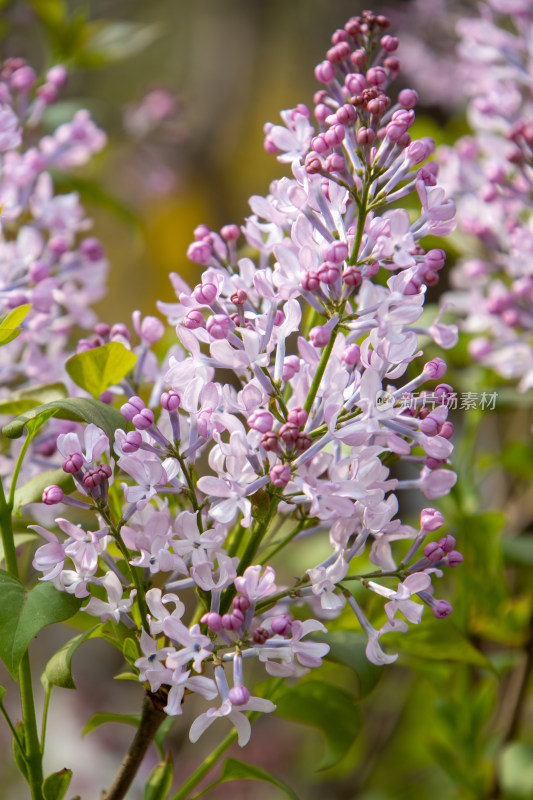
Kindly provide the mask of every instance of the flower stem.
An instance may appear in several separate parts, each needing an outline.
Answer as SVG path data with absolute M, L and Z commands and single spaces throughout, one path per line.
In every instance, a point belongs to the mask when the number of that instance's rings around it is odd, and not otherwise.
M 161 700 L 158 695 L 147 692 L 144 697 L 141 720 L 129 749 L 121 764 L 109 789 L 101 794 L 101 800 L 122 800 L 126 795 L 132 783 L 146 753 L 166 715 L 161 706 Z
M 189 794 L 213 767 L 221 756 L 231 745 L 237 737 L 237 733 L 234 729 L 206 759 L 202 764 L 190 777 L 183 785 L 176 794 L 172 796 L 171 800 L 184 800 Z

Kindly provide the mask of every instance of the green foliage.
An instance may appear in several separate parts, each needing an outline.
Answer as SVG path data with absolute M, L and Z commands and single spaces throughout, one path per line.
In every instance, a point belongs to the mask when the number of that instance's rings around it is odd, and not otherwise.
M 514 800 L 529 800 L 533 795 L 533 744 L 518 741 L 509 743 L 503 751 L 498 767 L 498 775 L 501 786 L 508 796 Z
M 42 789 L 43 789 L 44 800 L 63 800 L 64 797 L 70 783 L 72 776 L 72 770 L 65 768 L 57 772 L 52 774 L 47 777 L 43 783 Z
M 325 656 L 326 660 L 343 665 L 349 668 L 356 674 L 358 682 L 358 690 L 355 698 L 360 701 L 370 694 L 378 684 L 383 674 L 383 667 L 372 664 L 368 659 L 365 652 L 367 641 L 367 637 L 363 634 L 349 630 L 335 630 L 323 635 L 312 637 L 317 641 L 326 642 L 330 648 L 329 653 Z
M 5 313 L 0 316 L 0 346 L 7 344 L 17 338 L 21 331 L 20 326 L 31 309 L 31 305 L 25 304 L 17 307 Z
M 103 626 L 99 625 L 73 638 L 69 641 L 53 655 L 46 665 L 43 676 L 49 684 L 55 685 L 63 688 L 74 689 L 76 688 L 72 675 L 72 659 L 74 654 L 82 643 L 88 639 L 96 637 Z
M 82 398 L 78 397 L 54 401 L 34 408 L 18 416 L 3 427 L 3 433 L 9 438 L 19 438 L 22 434 L 25 427 L 30 431 L 34 429 L 34 425 L 41 425 L 52 416 L 95 424 L 105 432 L 109 439 L 113 442 L 115 430 L 125 427 L 125 421 L 118 411 L 103 403 L 92 398 Z
M 102 713 L 93 714 L 81 732 L 83 737 L 101 725 L 106 723 L 113 722 L 132 725 L 130 726 L 138 727 L 141 718 L 141 714 L 124 714 L 100 712 Z
M 75 383 L 90 394 L 97 400 L 103 392 L 113 385 L 117 384 L 134 368 L 138 357 L 119 342 L 111 342 L 99 347 L 97 347 L 75 355 L 68 359 L 65 364 L 67 372 Z
M 57 469 L 40 473 L 15 491 L 14 499 L 13 512 L 15 516 L 19 515 L 22 507 L 29 504 L 41 501 L 43 492 L 46 487 L 50 485 L 57 485 L 61 487 L 66 495 L 74 491 L 75 485 L 72 476 L 61 469 Z
M 392 633 L 387 634 L 387 641 L 393 648 L 423 659 L 456 661 L 492 669 L 490 662 L 487 657 L 474 646 L 449 617 L 441 620 L 428 617 L 420 625 L 410 627 L 408 634 Z
M 12 747 L 13 757 L 16 765 L 23 777 L 27 780 L 28 776 L 28 769 L 25 755 L 18 743 L 16 738 L 13 736 L 12 743 Z M 25 746 L 25 735 L 23 722 L 21 721 L 17 726 L 16 731 L 18 739 L 23 747 Z
M 360 715 L 354 699 L 348 692 L 331 684 L 316 680 L 309 680 L 292 687 L 283 689 L 275 698 L 278 714 L 301 723 L 319 728 L 326 741 L 326 753 L 319 770 L 334 767 L 347 753 L 358 735 L 361 724 Z
M 156 766 L 149 777 L 144 789 L 143 800 L 165 800 L 172 785 L 173 773 L 173 763 L 169 754 L 167 758 Z
M 39 583 L 31 589 L 27 589 L 21 582 L 1 569 L 0 574 L 0 591 L 2 598 L 0 606 L 0 656 L 13 678 L 16 679 L 18 666 L 32 639 L 45 626 L 68 619 L 80 608 L 81 600 L 64 592 L 60 592 L 49 582 Z
M 226 758 L 219 779 L 195 796 L 199 797 L 222 783 L 235 780 L 255 780 L 269 783 L 277 787 L 287 796 L 293 800 L 299 800 L 294 791 L 285 783 L 266 770 L 255 766 L 250 765 L 233 758 Z
M 19 390 L 0 400 L 0 413 L 5 414 L 20 414 L 39 405 L 48 403 L 58 399 L 62 399 L 68 396 L 67 390 L 63 383 L 57 383 L 33 386 Z
M 78 64 L 84 67 L 99 67 L 114 62 L 129 58 L 139 53 L 158 39 L 162 30 L 158 24 L 144 24 L 126 20 L 97 20 L 86 25 L 86 38 L 82 48 L 76 55 Z
M 18 547 L 29 542 L 34 540 L 37 535 L 34 531 L 28 531 L 23 533 L 14 533 L 14 541 L 15 547 Z M 0 539 L 0 563 L 4 561 L 5 556 L 4 552 L 3 543 Z

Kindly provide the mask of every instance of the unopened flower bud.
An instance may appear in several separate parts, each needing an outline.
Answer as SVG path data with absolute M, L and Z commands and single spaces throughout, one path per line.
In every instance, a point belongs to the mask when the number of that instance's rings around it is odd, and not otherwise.
M 44 504 L 49 505 L 53 505 L 59 503 L 63 500 L 64 494 L 62 489 L 57 485 L 52 485 L 45 488 L 42 495 L 42 500 Z
M 199 284 L 193 289 L 193 298 L 199 303 L 209 305 L 217 298 L 217 288 L 215 284 L 208 282 L 205 283 Z
M 319 348 L 324 347 L 329 343 L 331 337 L 331 333 L 323 326 L 316 326 L 310 330 L 309 335 L 309 339 L 314 346 Z
M 224 627 L 223 625 L 221 616 L 215 612 L 208 612 L 201 617 L 201 622 L 207 625 L 207 626 L 211 631 L 216 632 L 220 631 Z
M 284 636 L 288 635 L 291 632 L 292 622 L 291 618 L 287 615 L 282 615 L 272 619 L 271 624 L 272 633 Z
M 83 465 L 84 461 L 83 456 L 79 453 L 71 453 L 63 462 L 62 467 L 63 471 L 70 474 L 74 474 L 78 473 Z
M 222 238 L 226 241 L 235 241 L 239 238 L 240 234 L 240 230 L 238 226 L 234 224 L 230 224 L 222 227 L 220 231 Z
M 146 316 L 142 321 L 140 328 L 140 339 L 150 345 L 154 344 L 162 338 L 165 331 L 165 327 L 162 321 L 153 316 Z
M 299 407 L 295 407 L 290 409 L 287 417 L 287 421 L 291 423 L 300 427 L 304 425 L 307 421 L 308 417 L 308 413 L 303 408 Z
M 312 444 L 312 438 L 309 434 L 304 432 L 300 432 L 297 437 L 294 444 L 297 451 L 304 451 L 308 449 Z
M 347 259 L 349 254 L 348 246 L 345 242 L 335 241 L 323 246 L 322 253 L 325 261 L 337 264 L 341 263 Z
M 237 306 L 242 306 L 246 303 L 247 297 L 247 293 L 243 290 L 238 290 L 231 295 L 230 299 L 233 304 Z
M 398 99 L 399 103 L 406 109 L 411 109 L 415 107 L 418 101 L 418 95 L 416 91 L 411 89 L 405 89 L 399 92 Z
M 135 415 L 141 412 L 145 407 L 144 401 L 140 397 L 136 396 L 133 396 L 128 399 L 127 403 L 123 404 L 120 409 L 120 412 L 124 418 L 128 421 L 132 421 Z
M 442 359 L 437 357 L 430 361 L 425 364 L 423 370 L 424 374 L 428 376 L 428 379 L 433 380 L 439 380 L 445 375 L 447 368 L 446 362 Z
M 272 432 L 266 432 L 261 438 L 260 442 L 262 447 L 268 452 L 275 452 L 278 448 L 278 438 L 276 434 Z
M 432 612 L 434 616 L 438 619 L 442 619 L 446 617 L 452 613 L 453 609 L 450 603 L 445 600 L 437 600 L 432 606 Z
M 333 264 L 328 262 L 324 262 L 317 270 L 317 274 L 321 282 L 327 285 L 333 285 L 337 281 L 340 276 L 340 270 L 337 264 Z
M 127 327 L 122 323 L 118 323 L 113 325 L 110 331 L 109 336 L 110 340 L 114 340 L 117 338 L 122 338 L 128 341 L 131 339 L 131 335 Z
M 46 74 L 46 78 L 47 82 L 51 84 L 57 88 L 62 88 L 66 85 L 68 78 L 68 72 L 67 68 L 62 65 L 55 65 L 48 70 Z
M 460 552 L 455 550 L 450 550 L 452 551 L 448 552 L 447 559 L 448 566 L 451 568 L 455 568 L 464 561 L 464 557 Z
M 357 267 L 353 266 L 349 266 L 344 269 L 342 275 L 343 281 L 347 286 L 356 287 L 360 285 L 362 281 L 362 277 L 361 270 Z
M 143 442 L 141 433 L 137 430 L 127 433 L 121 445 L 123 453 L 130 454 L 134 453 L 138 451 Z
M 439 529 L 444 523 L 444 518 L 441 512 L 432 508 L 424 508 L 420 514 L 420 525 L 423 530 L 427 532 L 433 532 Z
M 291 474 L 289 466 L 281 464 L 276 464 L 270 471 L 269 475 L 271 481 L 274 486 L 280 488 L 284 488 L 289 482 L 291 478 Z
M 291 380 L 295 374 L 299 373 L 300 369 L 300 359 L 294 355 L 289 355 L 284 360 L 282 372 L 282 379 L 285 381 Z
M 357 135 L 357 140 L 360 145 L 364 146 L 372 144 L 375 138 L 375 132 L 370 128 L 363 127 L 358 130 Z
M 255 644 L 263 644 L 267 641 L 270 636 L 269 631 L 262 627 L 257 627 L 254 631 L 252 637 Z
M 243 686 L 236 686 L 229 690 L 228 697 L 232 705 L 236 706 L 240 706 L 244 705 L 249 702 L 250 696 L 249 691 Z
M 285 444 L 294 444 L 298 436 L 299 432 L 297 425 L 289 422 L 287 422 L 280 427 L 279 432 L 279 436 Z
M 163 392 L 160 399 L 160 403 L 162 408 L 170 412 L 178 409 L 181 403 L 181 398 L 177 391 L 172 389 L 167 392 Z
M 349 367 L 355 366 L 360 360 L 360 349 L 359 345 L 355 344 L 350 344 L 344 349 L 341 360 L 345 362 Z
M 272 430 L 274 418 L 270 412 L 264 409 L 260 409 L 252 413 L 252 414 L 247 420 L 249 427 L 263 434 L 267 433 Z
M 439 546 L 437 542 L 429 542 L 424 548 L 424 556 L 434 563 L 438 562 L 444 557 L 445 553 L 443 549 Z
M 219 340 L 227 338 L 230 328 L 231 321 L 228 316 L 221 314 L 215 314 L 207 320 L 206 328 L 212 339 Z
M 336 71 L 334 65 L 329 61 L 325 60 L 315 67 L 314 73 L 317 80 L 321 83 L 327 84 L 331 82 L 335 77 Z
M 234 609 L 231 614 L 224 614 L 221 619 L 223 627 L 227 630 L 231 630 L 234 631 L 239 629 L 242 625 L 244 620 L 244 616 L 242 612 L 238 609 Z
M 94 262 L 100 261 L 104 255 L 103 247 L 100 241 L 94 237 L 87 237 L 81 241 L 79 249 L 80 251 L 89 261 Z
M 139 430 L 147 430 L 154 422 L 154 415 L 152 411 L 147 408 L 143 408 L 139 413 L 134 416 L 131 421 L 135 428 Z
M 381 46 L 388 52 L 393 52 L 397 50 L 399 43 L 398 38 L 388 35 L 384 35 L 381 40 Z
M 425 419 L 421 420 L 419 427 L 421 432 L 430 437 L 436 436 L 439 432 L 440 425 L 439 421 L 429 414 Z
M 445 421 L 442 425 L 438 434 L 448 440 L 453 436 L 454 430 L 454 425 L 449 421 Z
M 212 248 L 208 241 L 203 240 L 201 241 L 196 241 L 190 244 L 187 250 L 187 258 L 195 263 L 205 266 L 208 264 L 212 254 Z
M 241 612 L 246 612 L 250 606 L 250 601 L 246 596 L 238 595 L 233 599 L 232 604 L 234 609 L 238 609 Z
M 319 287 L 320 283 L 320 279 L 317 273 L 313 270 L 309 270 L 302 275 L 301 284 L 302 288 L 306 291 L 316 291 Z
M 186 315 L 183 320 L 183 326 L 190 330 L 194 330 L 204 325 L 204 318 L 201 312 L 197 309 L 191 309 Z

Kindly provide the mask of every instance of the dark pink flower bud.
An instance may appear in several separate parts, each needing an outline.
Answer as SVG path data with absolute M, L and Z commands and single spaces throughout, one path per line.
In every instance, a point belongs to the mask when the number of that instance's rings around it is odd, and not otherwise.
M 292 622 L 291 618 L 287 615 L 284 615 L 273 618 L 271 622 L 271 628 L 273 633 L 284 636 L 288 635 L 291 631 L 292 626 Z
M 329 61 L 333 63 L 339 63 L 344 59 L 350 56 L 351 48 L 347 41 L 341 41 L 328 50 L 326 55 Z
M 438 434 L 448 440 L 453 436 L 454 430 L 454 425 L 449 421 L 445 421 L 442 425 Z
M 333 153 L 326 158 L 324 165 L 325 170 L 330 173 L 341 172 L 346 168 L 346 161 L 342 155 L 338 153 Z
M 436 436 L 439 432 L 440 425 L 439 421 L 429 414 L 425 419 L 421 420 L 419 428 L 421 432 L 430 437 Z
M 45 104 L 49 105 L 55 103 L 58 97 L 58 92 L 55 86 L 49 83 L 46 83 L 37 88 L 37 95 Z
M 290 482 L 291 474 L 289 466 L 281 464 L 276 464 L 270 471 L 269 475 L 271 481 L 274 486 L 279 488 L 283 488 Z
M 181 399 L 179 393 L 172 389 L 167 392 L 163 392 L 160 399 L 160 403 L 163 409 L 169 411 L 176 411 L 179 407 L 181 403 Z
M 262 436 L 260 441 L 261 445 L 265 450 L 269 452 L 275 452 L 278 448 L 278 438 L 276 434 L 272 432 L 268 432 Z
M 308 412 L 300 407 L 295 407 L 288 411 L 287 422 L 291 423 L 300 427 L 304 425 L 308 419 Z
M 429 542 L 424 548 L 424 556 L 434 563 L 438 562 L 444 557 L 445 553 L 443 549 L 439 546 L 437 542 Z
M 312 438 L 309 434 L 304 432 L 300 432 L 297 437 L 294 444 L 297 451 L 302 451 L 302 452 L 308 449 L 312 444 Z
M 70 474 L 74 474 L 78 473 L 83 465 L 84 461 L 83 456 L 79 453 L 73 453 L 66 458 L 63 462 L 62 467 L 63 471 Z
M 259 409 L 253 413 L 247 420 L 249 427 L 261 433 L 265 434 L 272 430 L 274 418 L 272 414 L 268 411 L 263 409 Z
M 338 109 L 336 113 L 336 118 L 338 122 L 343 125 L 346 125 L 356 120 L 357 118 L 357 113 L 353 105 L 349 104 L 345 104 Z
M 428 379 L 433 380 L 438 380 L 444 376 L 446 372 L 447 368 L 446 362 L 442 359 L 437 357 L 430 361 L 425 364 L 423 370 L 424 374 L 428 376 Z
M 82 254 L 91 262 L 98 262 L 104 257 L 104 251 L 101 243 L 96 237 L 87 237 L 81 241 L 79 249 Z
M 298 436 L 299 431 L 297 425 L 288 422 L 281 426 L 279 430 L 279 435 L 282 440 L 287 444 L 294 444 Z
M 441 404 L 446 404 L 453 399 L 454 391 L 452 385 L 444 384 L 438 384 L 433 393 Z
M 430 287 L 437 285 L 439 282 L 439 278 L 438 274 L 428 269 L 423 276 L 423 280 L 426 285 Z
M 128 341 L 131 339 L 131 335 L 127 327 L 122 323 L 118 323 L 112 326 L 109 336 L 111 340 L 115 340 L 117 338 L 122 338 Z
M 446 617 L 452 613 L 453 609 L 450 603 L 444 600 L 437 600 L 432 606 L 432 612 L 434 616 L 438 619 L 442 619 Z
M 201 312 L 197 309 L 191 309 L 186 315 L 183 320 L 183 326 L 190 330 L 194 330 L 204 325 L 204 318 Z
M 285 320 L 285 316 L 283 312 L 279 308 L 276 312 L 274 320 L 274 326 L 278 326 L 282 325 Z
M 294 355 L 290 355 L 285 358 L 283 366 L 282 375 L 282 379 L 285 381 L 291 380 L 294 375 L 300 371 L 300 359 Z
M 100 337 L 104 339 L 108 337 L 111 329 L 110 326 L 105 323 L 97 323 L 94 328 L 95 333 Z
M 49 277 L 50 273 L 50 270 L 47 264 L 43 261 L 37 260 L 30 265 L 28 272 L 31 281 L 37 283 Z
M 331 147 L 341 146 L 345 136 L 345 129 L 343 125 L 338 124 L 334 124 L 325 132 L 324 137 L 327 144 Z
M 368 70 L 366 74 L 366 81 L 369 86 L 379 86 L 386 82 L 387 78 L 386 70 L 382 67 L 374 67 Z
M 439 248 L 435 248 L 428 251 L 425 257 L 425 262 L 429 269 L 435 272 L 439 271 L 443 267 L 445 263 L 446 257 L 445 251 Z
M 372 144 L 375 138 L 375 132 L 370 128 L 363 127 L 358 130 L 357 135 L 357 140 L 360 145 L 364 146 Z
M 323 155 L 330 151 L 330 147 L 327 143 L 325 139 L 323 134 L 319 134 L 319 135 L 313 138 L 311 142 L 311 149 L 319 155 Z
M 411 109 L 415 107 L 418 101 L 418 95 L 416 91 L 412 89 L 405 89 L 399 92 L 398 99 L 399 103 L 406 109 Z
M 137 452 L 142 444 L 143 441 L 141 433 L 136 430 L 127 433 L 122 443 L 122 448 L 123 452 L 127 454 L 131 454 Z
M 187 250 L 187 258 L 193 262 L 205 266 L 208 264 L 212 254 L 212 248 L 210 243 L 204 239 L 200 241 L 196 241 L 190 244 Z
M 322 164 L 320 160 L 317 156 L 313 156 L 311 153 L 306 156 L 305 161 L 305 169 L 308 174 L 319 174 L 322 170 Z
M 63 491 L 58 485 L 52 485 L 45 488 L 43 492 L 42 499 L 43 503 L 47 505 L 53 505 L 59 503 L 63 500 L 64 495 Z
M 224 614 L 222 617 L 222 624 L 225 629 L 234 631 L 239 630 L 242 626 L 244 619 L 244 615 L 239 609 L 235 609 L 231 614 Z
M 154 415 L 152 411 L 147 408 L 143 408 L 139 413 L 134 416 L 131 421 L 135 428 L 139 430 L 146 430 L 153 425 L 154 421 Z
M 110 478 L 112 474 L 112 468 L 108 465 L 106 464 L 102 464 L 97 467 L 97 471 L 98 471 L 102 479 L 106 479 L 106 480 Z
M 223 627 L 222 620 L 221 616 L 215 612 L 208 612 L 202 616 L 200 621 L 208 627 L 211 631 L 216 632 L 220 631 Z
M 433 457 L 427 456 L 424 460 L 424 464 L 431 470 L 436 470 L 442 468 L 446 463 L 446 459 L 438 459 Z
M 325 347 L 329 342 L 331 337 L 331 333 L 323 326 L 316 326 L 310 330 L 309 335 L 309 339 L 314 346 L 320 348 Z
M 83 481 L 84 485 L 90 490 L 95 488 L 100 485 L 102 478 L 101 474 L 99 473 L 98 469 L 88 471 L 84 476 Z
M 28 92 L 33 86 L 36 79 L 36 75 L 33 69 L 27 65 L 26 65 L 14 71 L 10 80 L 10 85 L 13 90 L 24 92 Z
M 349 253 L 348 245 L 345 242 L 335 241 L 324 246 L 322 250 L 322 254 L 325 260 L 326 261 L 338 264 L 343 262 L 348 257 Z
M 66 238 L 59 235 L 57 235 L 50 238 L 48 242 L 48 247 L 57 258 L 65 253 L 69 250 L 69 244 Z
M 331 82 L 335 77 L 336 72 L 333 64 L 329 61 L 325 60 L 315 67 L 314 73 L 317 80 L 322 83 L 327 84 Z
M 327 262 L 325 262 L 317 269 L 317 274 L 321 282 L 327 285 L 333 285 L 339 278 L 341 273 L 340 272 L 339 265 Z
M 388 52 L 393 52 L 397 50 L 399 43 L 398 38 L 388 35 L 384 35 L 381 40 L 381 46 Z
M 66 67 L 62 65 L 55 65 L 48 70 L 46 74 L 46 78 L 47 82 L 51 84 L 57 88 L 62 88 L 66 85 L 68 78 L 68 71 Z
M 131 396 L 126 403 L 121 406 L 120 412 L 125 419 L 129 421 L 132 421 L 135 415 L 142 411 L 145 407 L 144 401 L 140 397 L 136 396 Z
M 420 525 L 423 530 L 427 532 L 433 532 L 439 529 L 444 523 L 444 518 L 441 512 L 432 508 L 424 508 L 420 514 Z
M 356 287 L 360 285 L 362 281 L 362 276 L 360 268 L 350 265 L 343 270 L 342 277 L 344 282 L 347 286 Z
M 252 636 L 254 644 L 263 644 L 267 641 L 270 636 L 269 631 L 262 627 L 257 627 L 254 631 Z
M 390 72 L 390 76 L 394 78 L 399 73 L 400 69 L 400 62 L 398 58 L 394 56 L 389 56 L 384 60 L 383 65 Z
M 209 305 L 217 298 L 217 288 L 215 284 L 208 282 L 207 283 L 203 283 L 196 286 L 193 291 L 193 298 L 199 303 Z
M 337 29 L 332 35 L 331 38 L 332 44 L 337 44 L 341 42 L 349 42 L 349 37 L 345 30 L 341 29 Z
M 238 290 L 231 295 L 230 299 L 233 304 L 237 306 L 242 306 L 246 303 L 247 299 L 247 293 L 243 290 Z
M 320 284 L 320 279 L 318 275 L 315 271 L 309 270 L 304 273 L 301 280 L 301 284 L 302 288 L 306 291 L 316 291 Z
M 244 596 L 238 595 L 233 599 L 232 604 L 234 609 L 237 609 L 243 613 L 247 611 L 250 606 L 250 600 Z
M 450 550 L 452 551 L 448 552 L 447 559 L 448 566 L 451 568 L 455 568 L 464 561 L 464 557 L 460 552 L 455 550 Z
M 366 88 L 367 88 L 367 84 L 364 76 L 360 74 L 355 74 L 351 73 L 345 78 L 345 83 L 346 87 L 351 94 L 357 95 L 361 95 Z
M 231 321 L 228 316 L 220 314 L 216 314 L 208 318 L 206 328 L 212 339 L 218 340 L 227 338 L 230 328 Z
M 240 230 L 238 226 L 234 224 L 229 224 L 222 227 L 220 231 L 222 238 L 226 241 L 237 241 L 240 235 Z
M 449 553 L 455 549 L 456 543 L 456 538 L 450 535 L 445 536 L 439 539 L 438 543 L 445 553 Z
M 315 117 L 318 122 L 324 124 L 327 117 L 331 115 L 331 110 L 323 103 L 319 102 L 315 107 L 314 112 Z
M 242 706 L 249 702 L 250 696 L 249 691 L 243 686 L 236 686 L 229 690 L 228 697 L 232 705 L 237 706 Z
M 423 139 L 417 140 L 408 145 L 406 152 L 406 157 L 411 167 L 412 166 L 416 165 L 427 159 L 432 154 L 435 149 L 435 145 L 434 140 L 428 137 L 424 137 Z
M 359 345 L 355 344 L 350 344 L 345 348 L 343 352 L 342 359 L 349 367 L 355 366 L 360 360 L 360 349 Z

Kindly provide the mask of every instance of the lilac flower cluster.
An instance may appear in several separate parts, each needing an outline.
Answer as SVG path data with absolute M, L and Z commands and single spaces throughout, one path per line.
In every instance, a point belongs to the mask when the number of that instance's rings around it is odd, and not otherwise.
M 366 12 L 335 32 L 326 59 L 315 70 L 323 87 L 315 97 L 313 128 L 310 109 L 302 105 L 282 113 L 283 125 L 267 125 L 265 146 L 293 171 L 271 185 L 268 196 L 251 198 L 252 213 L 242 228 L 228 224 L 218 233 L 200 225 L 187 254 L 204 269 L 193 289 L 172 274 L 178 302 L 159 304 L 180 340 L 150 379 L 142 367 L 122 385 L 124 428 L 117 431 L 114 444 L 95 426 L 86 427 L 83 443 L 75 432 L 58 437 L 63 469 L 72 475 L 83 498 L 65 496 L 56 485 L 45 490 L 44 501 L 96 510 L 97 530 L 89 532 L 60 517 L 57 522 L 66 539 L 35 525 L 48 543 L 37 550 L 33 566 L 60 589 L 89 598 L 86 612 L 141 630 L 136 668 L 142 681 L 164 696 L 167 714 L 180 714 L 186 691 L 221 701 L 194 720 L 189 736 L 194 742 L 217 717 L 229 717 L 243 746 L 251 733 L 245 710 L 273 711 L 273 702 L 251 696 L 243 676 L 243 662 L 255 658 L 271 676 L 298 676 L 320 665 L 329 645 L 306 637 L 327 628 L 307 612 L 326 620 L 339 616 L 348 602 L 368 637 L 367 657 L 380 665 L 396 660 L 379 646 L 382 633 L 408 629 L 397 613 L 417 625 L 425 602 L 439 619 L 452 611 L 449 602 L 435 598 L 431 579 L 463 560 L 451 535 L 432 540 L 445 521 L 432 507 L 422 510 L 418 529 L 400 522 L 397 491 L 416 488 L 429 500 L 447 494 L 457 478 L 448 465 L 453 427 L 447 418 L 451 386 L 441 383 L 447 364 L 437 357 L 420 366 L 419 334 L 447 347 L 455 343 L 456 330 L 436 320 L 428 326 L 419 324 L 427 286 L 435 284 L 445 259 L 442 249 L 424 250 L 423 237 L 447 235 L 454 227 L 454 206 L 437 183 L 438 165 L 425 161 L 434 148 L 431 140 L 410 140 L 417 93 L 403 89 L 395 103 L 387 88 L 398 72 L 397 40 L 386 32 L 388 19 Z M 277 553 L 308 535 L 329 540 L 330 553 L 320 564 L 305 564 L 292 584 L 280 579 L 270 563 Z M 350 589 L 354 582 L 388 601 L 377 630 L 368 620 Z M 406 210 L 391 206 L 411 192 L 418 195 L 422 211 L 412 222 Z M 407 408 L 403 399 L 429 383 L 440 404 L 427 409 L 421 392 Z M 389 466 L 401 460 L 414 477 L 393 478 Z M 83 348 L 101 344 L 118 331 L 108 328 Z M 154 358 L 149 335 L 143 342 L 142 364 Z M 106 591 L 107 601 L 90 594 L 95 585 Z M 397 541 L 403 554 L 399 563 L 392 553 Z M 224 670 L 232 662 L 232 688 Z M 145 328 L 158 327 L 152 317 Z
M 533 172 L 533 61 L 531 51 L 531 38 L 533 34 L 533 11 L 531 3 L 518 0 L 489 0 L 483 5 L 481 17 L 461 20 L 458 27 L 460 36 L 459 55 L 468 71 L 470 81 L 465 87 L 469 96 L 468 117 L 473 133 L 459 141 L 454 148 L 443 148 L 441 152 L 444 182 L 457 199 L 461 232 L 468 235 L 469 255 L 463 258 L 451 276 L 456 289 L 445 298 L 463 318 L 464 331 L 474 335 L 469 344 L 470 355 L 505 378 L 519 381 L 519 387 L 523 392 L 533 385 L 533 318 L 531 312 L 533 293 L 533 212 L 532 194 Z
M 67 80 L 67 70 L 62 66 L 54 66 L 46 74 L 44 81 L 40 81 L 31 67 L 23 59 L 9 59 L 0 66 L 0 262 L 0 314 L 29 303 L 31 309 L 16 340 L 0 349 L 0 379 L 3 387 L 21 386 L 25 380 L 37 384 L 64 378 L 63 352 L 73 327 L 90 328 L 96 321 L 90 306 L 103 295 L 107 266 L 99 240 L 85 234 L 90 226 L 76 192 L 56 194 L 50 170 L 69 170 L 84 164 L 105 145 L 106 136 L 94 123 L 86 110 L 77 111 L 72 120 L 61 125 L 50 135 L 40 135 L 39 129 L 47 108 L 56 101 Z

